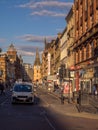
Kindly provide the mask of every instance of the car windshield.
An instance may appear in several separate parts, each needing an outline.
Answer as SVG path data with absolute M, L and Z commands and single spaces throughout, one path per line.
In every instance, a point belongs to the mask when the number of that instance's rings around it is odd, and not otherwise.
M 18 84 L 19 85 L 15 85 L 14 90 L 14 91 L 19 92 L 31 92 L 32 90 L 32 86 L 30 85 Z

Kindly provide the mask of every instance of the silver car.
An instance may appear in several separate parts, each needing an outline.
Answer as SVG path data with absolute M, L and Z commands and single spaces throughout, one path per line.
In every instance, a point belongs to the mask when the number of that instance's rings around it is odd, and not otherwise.
M 12 103 L 34 103 L 34 97 L 33 84 L 31 83 L 24 82 L 22 83 L 16 83 L 13 88 L 12 91 L 12 95 L 11 99 Z

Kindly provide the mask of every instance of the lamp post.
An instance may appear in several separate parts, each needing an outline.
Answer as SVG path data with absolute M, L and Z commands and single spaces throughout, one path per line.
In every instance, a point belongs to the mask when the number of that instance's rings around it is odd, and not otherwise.
M 70 75 L 70 69 L 68 69 L 68 73 L 69 81 L 69 86 L 68 99 L 68 103 L 71 103 L 71 98 L 70 91 L 71 93 L 71 88 Z

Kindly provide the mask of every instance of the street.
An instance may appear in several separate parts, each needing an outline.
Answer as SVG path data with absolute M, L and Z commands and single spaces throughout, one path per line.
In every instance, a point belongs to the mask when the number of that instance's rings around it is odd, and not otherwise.
M 66 106 L 66 102 L 65 105 L 61 105 L 60 101 L 56 96 L 51 94 L 40 88 L 39 90 L 38 88 L 35 94 L 35 102 L 33 105 L 27 104 L 18 104 L 12 105 L 11 102 L 11 93 L 10 91 L 7 95 L 7 98 L 3 98 L 6 96 L 0 96 L 0 130 L 97 130 L 98 128 L 98 119 L 94 119 L 79 117 L 71 116 L 71 115 L 69 116 L 65 113 L 64 108 Z M 61 109 L 62 108 L 64 109 Z

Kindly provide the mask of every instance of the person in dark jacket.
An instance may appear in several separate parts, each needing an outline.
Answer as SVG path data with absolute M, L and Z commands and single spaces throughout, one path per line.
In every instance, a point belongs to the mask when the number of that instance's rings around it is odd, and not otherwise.
M 3 82 L 0 82 L 0 84 L 1 96 L 4 92 L 4 86 Z

